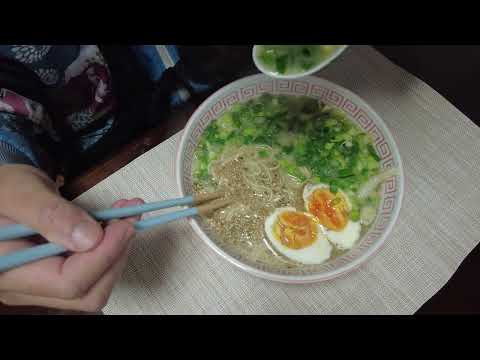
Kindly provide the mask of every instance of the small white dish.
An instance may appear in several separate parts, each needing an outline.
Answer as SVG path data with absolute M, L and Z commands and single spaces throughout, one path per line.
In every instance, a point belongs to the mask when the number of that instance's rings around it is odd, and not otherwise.
M 267 75 L 274 78 L 281 79 L 294 79 L 301 78 L 306 76 L 311 75 L 319 71 L 328 65 L 340 55 L 344 52 L 348 45 L 343 45 L 337 48 L 331 55 L 314 67 L 307 71 L 294 74 L 284 75 L 278 74 L 266 68 L 258 58 L 259 45 L 254 45 L 252 52 L 252 56 L 254 63 L 258 70 Z

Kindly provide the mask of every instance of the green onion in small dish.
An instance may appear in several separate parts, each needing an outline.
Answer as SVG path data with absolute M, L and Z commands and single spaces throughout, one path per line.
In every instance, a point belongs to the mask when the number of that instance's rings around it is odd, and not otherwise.
M 253 51 L 253 57 L 255 64 L 260 71 L 272 77 L 289 79 L 301 77 L 309 75 L 318 71 L 327 65 L 342 53 L 345 49 L 347 45 L 255 45 Z

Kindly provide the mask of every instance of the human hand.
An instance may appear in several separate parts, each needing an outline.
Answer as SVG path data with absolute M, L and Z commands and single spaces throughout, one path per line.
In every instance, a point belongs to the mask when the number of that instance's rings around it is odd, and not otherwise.
M 0 169 L 0 227 L 13 223 L 22 223 L 38 231 L 43 236 L 0 242 L 0 255 L 35 245 L 44 238 L 64 246 L 75 253 L 67 257 L 59 256 L 47 258 L 0 274 L 0 301 L 8 305 L 24 305 L 93 312 L 101 310 L 105 305 L 116 281 L 120 276 L 126 261 L 128 251 L 134 232 L 133 224 L 138 218 L 113 221 L 104 228 L 83 210 L 61 197 L 54 183 L 41 171 L 33 167 L 22 165 L 2 165 Z M 142 199 L 118 200 L 113 207 L 121 207 L 137 205 L 143 203 Z

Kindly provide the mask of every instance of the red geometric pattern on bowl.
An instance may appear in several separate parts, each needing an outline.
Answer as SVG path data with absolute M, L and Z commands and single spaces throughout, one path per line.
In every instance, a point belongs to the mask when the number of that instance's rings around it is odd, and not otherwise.
M 227 109 L 224 99 L 218 101 L 212 106 L 211 110 L 210 110 L 214 117 L 217 118 Z M 228 95 L 230 96 L 234 95 L 232 94 Z
M 225 98 L 224 100 L 225 106 L 226 104 L 227 110 L 229 108 L 236 103 L 240 101 L 240 98 L 238 93 L 235 93 L 230 96 Z
M 310 86 L 310 91 L 309 95 L 314 98 L 316 98 L 319 100 L 325 100 L 326 97 L 329 91 L 327 88 L 314 84 Z
M 389 178 L 391 179 L 386 180 L 384 184 L 385 190 L 384 189 L 385 194 L 394 194 L 396 190 L 396 184 L 397 178 L 395 177 Z
M 187 127 L 189 132 L 184 134 L 188 141 L 183 154 L 181 185 L 185 193 L 191 193 L 191 168 L 194 150 L 200 136 L 209 123 L 215 119 L 236 102 L 245 101 L 266 92 L 275 94 L 304 95 L 314 98 L 320 101 L 343 110 L 351 120 L 372 136 L 376 150 L 381 160 L 381 167 L 385 169 L 390 167 L 399 165 L 400 159 L 394 156 L 388 138 L 384 133 L 389 131 L 381 123 L 377 124 L 371 116 L 372 110 L 368 108 L 347 91 L 322 79 L 310 77 L 299 80 L 270 79 L 266 76 L 259 75 L 251 77 L 250 81 L 236 87 L 232 86 L 227 90 L 222 89 L 224 92 L 219 100 L 206 100 L 204 104 L 208 104 L 201 114 L 197 115 L 198 120 L 194 126 Z M 393 214 L 399 205 L 400 199 L 399 177 L 393 177 L 383 184 L 381 193 L 382 197 L 377 216 L 369 231 L 365 234 L 356 246 L 345 254 L 333 260 L 320 265 L 305 267 L 305 269 L 275 270 L 277 274 L 286 275 L 308 275 L 330 271 L 339 268 L 363 255 L 372 244 L 378 241 L 387 227 L 394 221 Z M 272 269 L 248 263 L 247 259 L 242 259 L 233 254 L 228 255 L 244 263 L 261 271 L 272 272 Z M 200 225 L 203 231 L 213 240 L 215 236 Z M 330 84 L 334 88 L 329 88 Z
M 353 119 L 355 120 L 355 121 L 363 130 L 368 132 L 369 128 L 374 125 L 373 121 L 364 110 L 360 108 Z
M 294 93 L 302 96 L 306 96 L 308 93 L 310 84 L 308 82 L 297 80 L 299 81 L 292 81 L 293 91 Z
M 358 112 L 360 109 L 360 107 L 351 101 L 347 98 L 344 102 L 341 107 L 342 110 L 349 115 L 354 118 L 356 117 Z
M 275 88 L 278 94 L 283 94 L 281 93 L 288 94 L 292 93 L 293 81 L 289 80 L 276 80 L 275 82 L 276 86 Z
M 368 130 L 368 132 L 371 136 L 373 140 L 373 142 L 377 145 L 380 143 L 385 143 L 385 140 L 382 133 L 374 123 Z
M 390 214 L 392 211 L 394 207 L 395 203 L 395 197 L 393 196 L 385 196 L 381 205 L 381 212 L 384 214 Z
M 258 91 L 259 93 L 263 93 L 267 92 L 268 93 L 272 93 L 274 90 L 274 81 L 272 80 L 266 80 L 268 81 L 263 81 L 258 84 Z
M 328 94 L 327 99 L 331 105 L 333 105 L 339 108 L 341 108 L 342 102 L 343 104 L 345 97 L 332 90 Z
M 245 101 L 256 96 L 258 94 L 259 90 L 259 84 L 254 84 L 254 85 L 247 87 L 242 88 L 240 91 L 240 93 L 242 101 Z

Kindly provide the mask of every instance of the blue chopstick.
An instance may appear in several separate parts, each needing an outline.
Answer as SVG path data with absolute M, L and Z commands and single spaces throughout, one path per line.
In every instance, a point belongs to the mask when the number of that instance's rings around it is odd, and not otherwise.
M 28 263 L 53 256 L 60 255 L 68 251 L 66 248 L 60 245 L 52 243 L 47 243 L 22 250 L 6 255 L 0 256 L 0 272 L 4 272 Z M 139 231 L 146 230 L 156 226 L 160 225 L 183 218 L 198 215 L 199 213 L 198 208 L 189 208 L 187 209 L 178 211 L 138 221 L 134 224 L 134 228 Z M 116 214 L 121 214 L 121 217 L 133 216 L 134 212 L 128 212 L 126 208 L 120 208 L 118 209 L 112 209 L 104 210 L 104 214 L 109 215 L 109 219 Z M 111 210 L 126 210 L 122 212 L 110 211 Z M 152 206 L 156 209 L 160 209 L 156 206 Z M 152 205 L 156 203 L 153 203 L 144 205 Z M 137 209 L 143 206 L 141 205 L 137 207 Z M 143 209 L 149 208 L 151 207 L 143 207 Z M 193 202 L 193 198 L 189 201 Z M 170 200 L 170 202 L 174 202 L 174 200 Z M 135 213 L 137 216 L 139 213 Z
M 116 208 L 94 211 L 89 214 L 98 220 L 109 220 L 129 217 L 138 215 L 148 212 L 178 206 L 193 204 L 197 204 L 220 198 L 224 194 L 216 193 L 212 193 L 194 197 L 190 196 L 186 197 L 121 208 Z M 52 243 L 47 243 L 0 256 L 0 273 L 22 265 L 45 258 L 62 254 L 68 251 L 65 247 Z M 135 230 L 140 231 L 149 229 L 155 226 L 167 223 L 172 221 L 213 211 L 229 204 L 230 200 L 225 199 L 209 204 L 202 204 L 197 207 L 193 207 L 145 219 L 134 223 Z M 22 225 L 15 224 L 6 227 L 0 228 L 0 240 L 6 240 L 15 238 L 28 236 L 36 234 L 34 230 Z
M 120 208 L 113 208 L 89 212 L 93 218 L 103 221 L 128 217 L 135 216 L 148 212 L 159 210 L 176 206 L 190 205 L 195 201 L 191 195 L 183 198 L 179 198 L 156 202 L 149 203 L 135 206 Z M 38 234 L 36 231 L 24 225 L 18 224 L 0 227 L 0 241 L 10 240 L 17 238 L 30 236 Z

